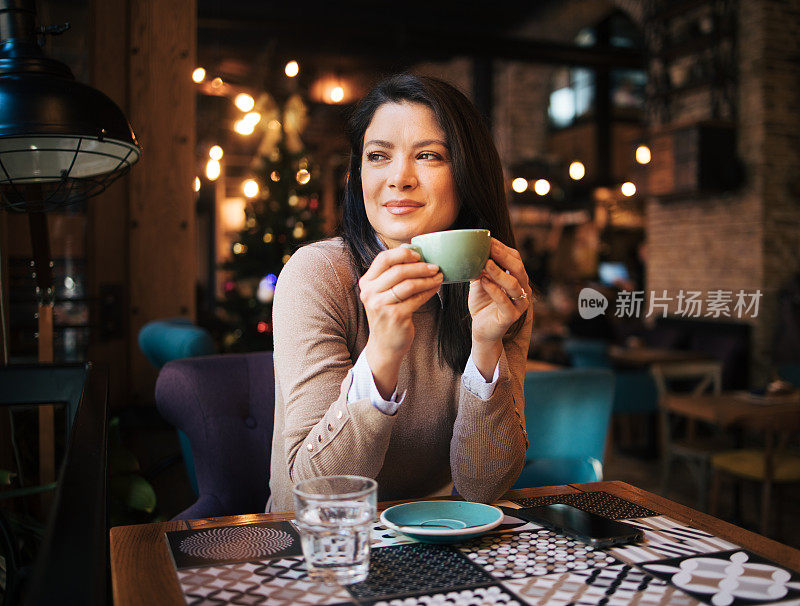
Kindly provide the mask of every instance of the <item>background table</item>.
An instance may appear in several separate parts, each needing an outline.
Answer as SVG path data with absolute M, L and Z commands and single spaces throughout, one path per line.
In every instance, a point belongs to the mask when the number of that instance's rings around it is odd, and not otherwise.
M 289 520 L 294 516 L 291 512 L 266 514 L 257 514 L 189 521 L 179 521 L 111 528 L 110 547 L 114 602 L 119 605 L 160 604 L 183 604 L 183 598 L 164 534 L 167 531 L 232 526 L 270 521 Z M 587 492 L 604 491 L 623 498 L 730 541 L 784 566 L 800 571 L 800 551 L 761 536 L 622 482 L 608 481 L 604 482 L 553 487 L 533 488 L 510 491 L 504 498 L 517 498 Z M 381 503 L 381 509 L 397 503 Z

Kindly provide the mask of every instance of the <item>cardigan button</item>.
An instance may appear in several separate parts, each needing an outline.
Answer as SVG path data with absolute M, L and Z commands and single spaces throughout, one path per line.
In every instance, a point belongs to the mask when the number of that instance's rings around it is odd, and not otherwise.
M 341 419 L 343 415 L 343 412 L 340 408 L 337 412 L 336 417 L 337 419 Z
M 312 443 L 308 443 L 307 446 L 308 451 L 313 451 L 313 445 Z

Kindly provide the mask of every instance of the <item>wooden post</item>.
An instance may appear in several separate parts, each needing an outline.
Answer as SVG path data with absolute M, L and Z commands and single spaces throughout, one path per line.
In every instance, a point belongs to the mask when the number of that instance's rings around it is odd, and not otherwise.
M 138 349 L 137 331 L 149 320 L 178 316 L 195 317 L 195 287 L 198 268 L 193 182 L 195 174 L 195 91 L 191 77 L 196 55 L 196 0 L 147 0 L 108 2 L 93 0 L 92 72 L 94 85 L 110 95 L 125 112 L 144 150 L 141 160 L 133 167 L 130 175 L 91 202 L 90 253 L 91 288 L 96 297 L 104 284 L 120 285 L 125 318 L 131 318 L 120 335 L 103 340 L 93 339 L 91 358 L 110 363 L 111 408 L 130 403 L 152 403 L 156 373 Z
M 130 117 L 144 150 L 142 159 L 130 176 L 130 265 L 131 324 L 128 336 L 133 397 L 139 402 L 152 403 L 156 372 L 138 349 L 137 336 L 139 330 L 146 322 L 160 318 L 180 316 L 195 318 L 195 292 L 197 271 L 194 179 L 195 175 L 195 89 L 191 79 L 196 53 L 196 0 L 138 0 L 130 4 L 129 95 Z

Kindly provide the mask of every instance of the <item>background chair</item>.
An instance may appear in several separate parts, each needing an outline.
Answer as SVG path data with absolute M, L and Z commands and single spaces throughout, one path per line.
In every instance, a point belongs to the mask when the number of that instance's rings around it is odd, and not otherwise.
M 710 513 L 716 516 L 721 482 L 724 476 L 757 482 L 761 484 L 761 510 L 759 532 L 764 535 L 768 534 L 771 509 L 771 501 L 774 484 L 800 483 L 800 453 L 795 446 L 794 450 L 789 447 L 793 435 L 800 431 L 800 410 L 791 410 L 778 413 L 772 413 L 756 419 L 748 420 L 748 428 L 764 435 L 764 447 L 733 449 L 716 453 L 711 458 L 710 462 L 713 473 L 713 480 L 711 492 Z
M 614 392 L 612 411 L 613 415 L 649 415 L 653 421 L 658 410 L 658 392 L 652 376 L 647 370 L 614 369 Z M 613 369 L 612 363 L 608 353 L 608 343 L 602 340 L 569 338 L 564 341 L 564 347 L 574 368 L 590 368 Z M 618 434 L 624 432 L 627 436 L 626 443 L 633 442 L 631 435 L 635 433 L 631 417 L 623 419 L 618 418 L 615 429 Z M 643 432 L 646 437 L 643 450 L 649 452 L 655 440 L 654 422 L 643 419 L 646 424 Z
M 147 323 L 140 330 L 138 336 L 138 343 L 141 351 L 152 365 L 159 370 L 168 362 L 173 360 L 210 355 L 216 353 L 215 345 L 210 333 L 204 328 L 194 325 L 188 318 L 170 318 Z M 198 495 L 198 487 L 192 453 L 188 438 L 184 432 L 178 430 L 179 443 L 187 474 L 194 493 Z
M 705 512 L 709 485 L 711 456 L 722 448 L 729 446 L 717 428 L 712 428 L 712 435 L 699 435 L 694 420 L 681 418 L 670 413 L 666 406 L 667 399 L 699 396 L 709 391 L 716 395 L 721 392 L 722 364 L 716 361 L 703 360 L 684 363 L 653 364 L 651 370 L 658 392 L 661 444 L 662 479 L 660 493 L 666 495 L 669 486 L 673 464 L 678 461 L 685 463 L 698 487 L 698 509 Z M 675 393 L 675 386 L 683 388 L 683 393 Z
M 263 512 L 269 495 L 268 476 L 274 419 L 274 371 L 271 351 L 254 353 L 218 355 L 178 360 L 167 363 L 159 374 L 156 386 L 156 405 L 163 418 L 187 434 L 193 455 L 199 491 L 197 501 L 174 519 L 186 519 Z
M 599 369 L 570 369 L 550 372 L 528 372 L 525 376 L 525 417 L 529 440 L 529 446 L 526 455 L 527 462 L 513 488 L 598 481 L 602 479 L 602 464 L 611 411 L 613 392 L 613 376 L 610 371 Z

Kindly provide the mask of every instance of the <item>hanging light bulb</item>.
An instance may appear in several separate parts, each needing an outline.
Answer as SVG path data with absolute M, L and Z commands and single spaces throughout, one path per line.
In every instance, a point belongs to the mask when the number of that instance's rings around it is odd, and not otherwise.
M 254 126 L 260 122 L 261 118 L 261 113 L 253 111 L 246 114 L 242 119 L 245 122 Z
M 578 180 L 582 179 L 585 175 L 585 168 L 584 164 L 578 161 L 573 161 L 569 166 L 569 176 L 574 180 Z
M 625 197 L 630 197 L 636 194 L 637 189 L 634 183 L 630 182 L 626 182 L 621 185 L 621 192 Z
M 194 190 L 195 192 L 199 192 L 201 187 L 201 183 L 200 179 L 197 175 L 194 180 Z
M 201 67 L 196 67 L 192 73 L 192 80 L 196 83 L 200 83 L 204 81 L 206 76 L 206 70 Z
M 551 187 L 549 181 L 545 179 L 537 179 L 534 184 L 534 189 L 535 193 L 541 196 L 546 196 L 549 192 Z
M 209 157 L 213 160 L 219 161 L 223 156 L 223 149 L 218 145 L 213 145 L 209 150 Z
M 528 189 L 528 183 L 526 179 L 520 177 L 516 178 L 512 181 L 512 190 L 518 193 L 522 193 Z
M 214 181 L 220 176 L 221 172 L 221 166 L 218 160 L 209 159 L 206 166 L 206 176 L 209 180 Z
M 252 179 L 247 179 L 243 184 L 243 189 L 244 195 L 248 198 L 253 198 L 257 196 L 259 192 L 259 187 L 257 182 Z
M 255 102 L 252 96 L 246 93 L 239 93 L 235 98 L 234 103 L 238 109 L 239 109 L 243 112 L 249 112 L 255 106 Z
M 311 177 L 309 171 L 305 169 L 300 169 L 296 175 L 296 179 L 299 184 L 304 185 L 308 183 Z
M 254 124 L 243 119 L 241 120 L 237 120 L 234 124 L 234 129 L 238 134 L 246 136 L 251 135 L 254 131 Z
M 297 61 L 292 60 L 287 63 L 285 67 L 285 74 L 291 78 L 297 76 L 299 72 L 299 65 Z
M 330 94 L 330 98 L 332 102 L 337 103 L 341 102 L 344 97 L 344 89 L 340 86 L 336 86 L 331 89 Z
M 643 164 L 648 164 L 651 160 L 651 152 L 649 147 L 645 145 L 639 145 L 635 151 L 635 158 L 638 163 Z

